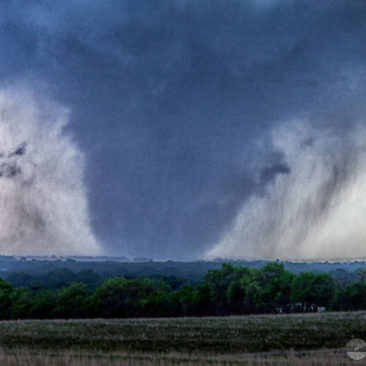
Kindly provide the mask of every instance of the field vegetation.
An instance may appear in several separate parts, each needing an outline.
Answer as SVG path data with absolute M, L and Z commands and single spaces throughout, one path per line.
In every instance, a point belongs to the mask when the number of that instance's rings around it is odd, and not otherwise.
M 0 362 L 1 366 L 16 365 L 73 365 L 77 366 L 130 365 L 265 365 L 348 365 L 356 362 L 347 357 L 345 347 L 348 341 L 354 338 L 366 339 L 366 312 L 243 316 L 235 317 L 182 318 L 98 320 L 40 321 L 0 321 Z

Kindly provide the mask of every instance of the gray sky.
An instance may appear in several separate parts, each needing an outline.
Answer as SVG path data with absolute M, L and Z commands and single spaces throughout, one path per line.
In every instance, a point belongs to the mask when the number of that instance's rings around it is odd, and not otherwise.
M 66 128 L 85 157 L 84 181 L 86 186 L 91 228 L 106 254 L 179 259 L 201 258 L 209 253 L 222 256 L 279 256 L 293 252 L 295 256 L 333 256 L 332 248 L 324 244 L 321 252 L 305 250 L 306 241 L 298 251 L 300 237 L 290 235 L 284 248 L 279 244 L 284 224 L 273 220 L 268 214 L 279 207 L 274 202 L 286 200 L 291 203 L 282 209 L 291 213 L 298 196 L 281 195 L 291 182 L 300 188 L 310 184 L 298 173 L 300 164 L 315 165 L 310 158 L 301 160 L 303 146 L 313 146 L 312 153 L 325 159 L 330 146 L 338 146 L 329 164 L 322 160 L 322 169 L 341 165 L 355 145 L 357 159 L 363 154 L 362 142 L 355 142 L 353 135 L 344 143 L 343 137 L 364 124 L 366 82 L 366 2 L 356 0 L 292 0 L 208 0 L 46 1 L 14 0 L 0 2 L 0 76 L 2 83 L 27 82 L 35 91 L 70 109 L 70 122 Z M 363 169 L 358 165 L 351 173 L 345 172 L 340 184 L 331 184 L 340 177 L 338 173 L 322 176 L 316 189 L 317 202 L 312 211 L 306 211 L 307 198 L 300 199 L 302 216 L 297 221 L 305 223 L 308 232 L 312 226 L 307 215 L 315 210 L 322 216 L 325 206 L 318 202 L 332 201 L 333 193 L 324 196 L 324 185 L 331 191 L 338 191 Z M 249 235 L 245 231 L 249 206 L 254 216 L 259 215 L 269 235 L 258 238 L 258 228 Z M 365 255 L 361 240 L 349 256 Z M 292 137 L 280 131 L 292 131 L 301 120 L 299 132 Z M 296 159 L 287 148 L 296 137 Z M 357 228 L 349 230 L 358 238 L 364 235 Z M 260 199 L 272 195 L 266 206 Z M 258 207 L 251 203 L 254 198 L 262 202 Z M 327 143 L 313 143 L 314 137 Z M 343 256 L 339 248 L 334 256 Z

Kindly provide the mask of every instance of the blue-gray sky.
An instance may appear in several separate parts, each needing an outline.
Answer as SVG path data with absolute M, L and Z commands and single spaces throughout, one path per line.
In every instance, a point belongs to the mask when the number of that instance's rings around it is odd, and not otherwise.
M 290 178 L 305 161 L 301 160 L 302 148 L 312 146 L 314 154 L 325 154 L 335 143 L 316 144 L 313 139 L 323 140 L 330 135 L 339 143 L 335 160 L 323 164 L 323 170 L 332 167 L 332 175 L 319 179 L 317 211 L 323 211 L 326 204 L 319 201 L 332 201 L 332 192 L 348 180 L 342 176 L 340 185 L 335 184 L 340 175 L 335 167 L 343 166 L 353 147 L 357 145 L 356 157 L 360 156 L 363 144 L 348 136 L 354 128 L 364 126 L 366 83 L 366 2 L 358 0 L 170 0 L 82 1 L 13 0 L 0 2 L 0 78 L 3 83 L 25 82 L 43 95 L 70 109 L 70 122 L 66 128 L 85 157 L 84 175 L 92 229 L 106 254 L 179 259 L 201 258 L 209 254 L 221 256 L 254 256 L 273 257 L 298 248 L 300 237 L 290 235 L 286 240 L 291 241 L 284 249 L 277 242 L 283 233 L 271 229 L 272 216 L 262 220 L 269 234 L 264 238 L 244 233 L 249 206 L 253 217 L 269 215 L 268 210 L 280 210 L 274 202 L 260 209 L 252 202 L 270 194 L 278 201 L 298 198 L 271 193 L 270 188 L 281 181 L 281 193 L 292 181 L 304 190 L 310 181 Z M 332 256 L 323 238 L 324 251 L 293 250 L 296 256 Z M 297 150 L 296 159 L 286 149 L 292 139 L 302 139 L 291 151 Z M 350 256 L 365 255 L 361 240 Z M 310 231 L 312 226 L 303 210 L 300 220 Z M 363 235 L 358 228 L 350 230 L 358 238 Z M 299 131 L 293 137 L 283 129 Z M 293 210 L 291 203 L 282 210 Z M 342 256 L 339 248 L 333 256 Z M 256 252 L 256 241 L 261 248 Z

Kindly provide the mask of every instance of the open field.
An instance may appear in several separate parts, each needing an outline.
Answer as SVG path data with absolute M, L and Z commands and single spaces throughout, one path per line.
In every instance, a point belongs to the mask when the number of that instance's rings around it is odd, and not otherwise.
M 250 366 L 328 366 L 356 365 L 358 361 L 353 361 L 347 357 L 345 353 L 333 350 L 329 350 L 321 352 L 307 352 L 269 353 L 230 355 L 215 356 L 209 355 L 188 355 L 176 353 L 164 354 L 141 354 L 113 353 L 71 352 L 64 351 L 52 352 L 36 352 L 25 349 L 19 349 L 15 352 L 4 351 L 0 356 L 0 365 L 5 366 L 74 366 L 118 366 L 122 365 L 131 366 L 168 366 L 172 365 L 181 366 L 199 366 L 204 365 L 227 366 L 237 366 L 241 365 Z
M 356 363 L 348 358 L 345 352 L 345 346 L 350 339 L 357 338 L 366 339 L 366 312 L 337 313 L 280 315 L 204 318 L 149 319 L 56 321 L 8 321 L 0 322 L 0 366 L 15 365 L 73 365 L 77 366 L 132 365 L 269 365 L 338 365 Z

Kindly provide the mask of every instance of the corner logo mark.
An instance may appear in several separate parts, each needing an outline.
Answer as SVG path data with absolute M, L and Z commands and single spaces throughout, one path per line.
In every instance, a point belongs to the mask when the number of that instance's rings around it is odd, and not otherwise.
M 346 346 L 347 352 L 348 357 L 352 359 L 357 361 L 362 360 L 366 357 L 366 343 L 364 340 L 355 338 L 349 341 Z

